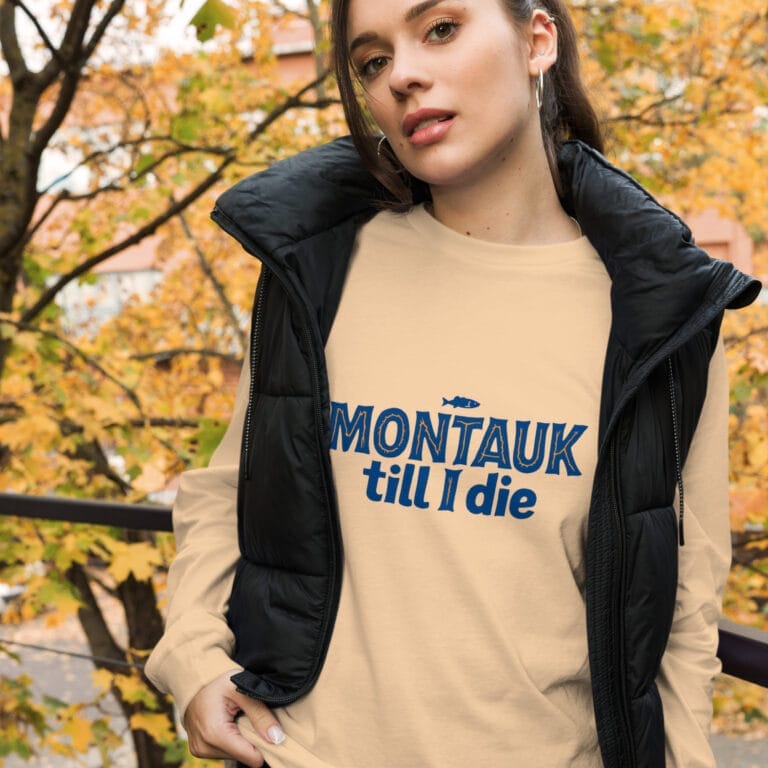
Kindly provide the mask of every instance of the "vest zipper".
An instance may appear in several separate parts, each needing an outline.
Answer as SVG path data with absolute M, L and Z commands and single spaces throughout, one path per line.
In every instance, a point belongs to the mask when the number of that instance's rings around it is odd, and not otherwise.
M 243 471 L 245 479 L 250 479 L 250 453 L 252 430 L 252 415 L 255 390 L 255 376 L 260 363 L 261 351 L 261 338 L 264 310 L 268 288 L 271 281 L 272 273 L 263 266 L 258 283 L 253 312 L 250 338 L 249 365 L 250 378 L 249 383 L 249 395 L 243 431 L 242 449 L 243 455 Z
M 619 670 L 620 736 L 625 742 L 629 759 L 628 768 L 636 765 L 626 693 L 624 668 L 625 664 L 624 655 L 623 606 L 626 592 L 625 541 L 625 530 L 620 498 L 619 468 L 614 436 L 609 445 L 609 451 L 612 482 L 612 511 L 615 525 L 618 532 L 617 549 L 619 576 L 618 610 L 613 613 L 617 617 L 614 627 L 614 638 Z M 668 392 L 672 418 L 676 481 L 678 486 L 680 503 L 678 533 L 680 546 L 684 545 L 683 519 L 684 515 L 684 494 L 681 464 L 680 437 L 674 370 L 671 356 L 667 356 L 666 361 Z
M 329 581 L 331 594 L 328 604 L 329 609 L 324 616 L 321 632 L 323 638 L 328 634 L 329 626 L 337 613 L 340 594 L 340 581 L 339 577 L 340 555 L 337 543 L 341 543 L 341 535 L 339 519 L 335 506 L 331 503 L 330 484 L 330 457 L 322 442 L 322 427 L 321 382 L 317 357 L 313 343 L 313 335 L 309 323 L 305 322 L 302 330 L 311 360 L 311 372 L 313 392 L 313 404 L 316 429 L 317 445 L 323 470 L 321 474 L 324 495 L 329 515 L 329 524 L 333 527 L 329 540 L 330 561 L 329 566 Z M 315 660 L 314 668 L 308 677 L 309 683 L 299 691 L 288 696 L 256 696 L 251 690 L 236 683 L 239 692 L 256 698 L 272 707 L 280 707 L 288 705 L 305 695 L 313 685 L 324 662 L 330 644 L 326 640 L 323 644 L 321 653 Z
M 617 552 L 619 575 L 619 588 L 617 600 L 617 609 L 611 612 L 615 618 L 614 637 L 619 672 L 619 710 L 620 714 L 619 731 L 619 738 L 625 742 L 629 763 L 622 768 L 633 768 L 636 764 L 627 695 L 626 690 L 624 620 L 624 605 L 626 588 L 625 533 L 624 517 L 621 507 L 619 472 L 619 465 L 614 436 L 609 445 L 612 497 L 612 509 L 615 525 L 618 532 L 617 543 Z
M 229 217 L 216 207 L 211 216 L 221 227 L 262 263 L 264 283 L 262 291 L 257 288 L 254 309 L 251 336 L 251 380 L 242 447 L 242 464 L 247 462 L 252 430 L 250 424 L 255 386 L 253 374 L 260 359 L 262 321 L 267 287 L 273 277 L 279 281 L 293 305 L 301 316 L 303 333 L 307 344 L 311 370 L 317 446 L 321 467 L 321 479 L 329 516 L 330 537 L 329 590 L 331 594 L 321 631 L 323 638 L 322 647 L 304 687 L 297 692 L 286 697 L 260 697 L 268 706 L 282 706 L 294 702 L 306 693 L 314 684 L 327 654 L 329 629 L 337 613 L 341 587 L 340 580 L 341 537 L 338 510 L 330 492 L 331 482 L 330 452 L 323 444 L 321 392 L 321 385 L 317 352 L 314 345 L 310 310 L 284 275 L 277 269 L 273 269 L 271 258 L 260 251 Z M 256 696 L 253 692 L 238 686 L 238 690 L 247 695 Z
M 312 674 L 313 685 L 319 670 L 323 665 L 330 644 L 327 638 L 330 626 L 335 622 L 340 598 L 341 582 L 340 578 L 342 541 L 340 521 L 335 498 L 331 496 L 331 471 L 329 447 L 323 443 L 323 411 L 321 399 L 321 380 L 317 355 L 312 344 L 313 334 L 309 324 L 305 324 L 304 331 L 311 358 L 311 366 L 317 446 L 322 468 L 321 477 L 326 506 L 329 514 L 329 525 L 331 529 L 329 537 L 329 585 L 330 597 L 328 609 L 325 613 L 321 630 L 321 635 L 326 638 Z
M 684 546 L 684 492 L 681 463 L 681 458 L 678 417 L 673 363 L 671 356 L 666 358 L 668 387 L 672 419 L 675 460 L 675 474 L 679 492 L 679 503 L 678 536 L 679 546 Z

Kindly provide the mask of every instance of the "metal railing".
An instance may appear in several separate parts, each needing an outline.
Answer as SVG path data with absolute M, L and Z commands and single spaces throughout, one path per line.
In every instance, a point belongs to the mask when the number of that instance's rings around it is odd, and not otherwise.
M 0 515 L 75 522 L 97 525 L 106 525 L 136 530 L 157 531 L 172 531 L 171 508 L 165 507 L 51 497 L 38 497 L 4 493 L 0 493 Z M 719 625 L 719 641 L 718 656 L 721 660 L 724 673 L 761 686 L 768 688 L 768 632 L 748 627 L 723 619 Z
M 58 497 L 41 497 L 7 493 L 0 493 L 0 515 L 81 523 L 119 527 L 134 530 L 172 532 L 171 507 L 155 506 Z

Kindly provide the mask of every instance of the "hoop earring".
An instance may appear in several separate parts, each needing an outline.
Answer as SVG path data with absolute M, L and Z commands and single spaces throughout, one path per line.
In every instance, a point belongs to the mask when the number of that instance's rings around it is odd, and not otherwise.
M 391 152 L 391 147 L 390 147 L 386 136 L 382 135 L 377 144 L 377 156 L 379 160 L 385 159 L 382 150 L 384 144 L 387 143 L 390 154 Z
M 539 68 L 538 77 L 535 86 L 535 96 L 538 110 L 540 111 L 543 104 L 544 92 L 544 75 L 543 71 Z

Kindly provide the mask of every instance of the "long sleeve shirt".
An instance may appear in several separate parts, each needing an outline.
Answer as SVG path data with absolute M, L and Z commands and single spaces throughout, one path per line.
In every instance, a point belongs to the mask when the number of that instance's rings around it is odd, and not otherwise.
M 341 601 L 328 655 L 318 683 L 306 697 L 276 712 L 289 739 L 277 749 L 262 742 L 243 720 L 240 728 L 264 751 L 272 768 L 372 768 L 385 765 L 424 766 L 468 763 L 594 766 L 599 757 L 591 700 L 583 590 L 586 517 L 595 463 L 602 363 L 610 324 L 610 277 L 587 239 L 550 246 L 506 246 L 472 239 L 448 230 L 419 206 L 406 215 L 381 213 L 362 229 L 326 352 L 331 392 L 331 451 L 345 553 Z M 684 470 L 686 493 L 686 544 L 680 551 L 679 586 L 674 622 L 658 683 L 664 705 L 668 766 L 715 766 L 708 740 L 720 601 L 730 559 L 727 502 L 727 380 L 721 347 L 712 361 L 707 398 Z M 235 504 L 241 427 L 247 401 L 247 372 L 240 384 L 232 424 L 208 469 L 184 474 L 174 511 L 178 555 L 168 575 L 169 609 L 166 633 L 151 657 L 146 671 L 161 689 L 173 692 L 182 713 L 196 691 L 229 668 L 234 640 L 223 617 L 238 554 Z

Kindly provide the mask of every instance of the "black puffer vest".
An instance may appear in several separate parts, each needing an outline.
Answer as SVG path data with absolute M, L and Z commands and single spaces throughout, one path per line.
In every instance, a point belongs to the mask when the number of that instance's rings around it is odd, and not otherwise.
M 761 286 L 726 262 L 712 260 L 693 244 L 689 228 L 588 146 L 571 141 L 562 148 L 559 159 L 566 210 L 574 215 L 605 263 L 612 280 L 612 323 L 606 355 L 601 401 L 598 459 L 589 513 L 586 598 L 590 664 L 596 720 L 604 765 L 613 768 L 660 768 L 665 763 L 663 712 L 655 681 L 672 622 L 677 582 L 678 521 L 673 505 L 675 491 L 705 396 L 709 361 L 715 347 L 723 310 L 747 305 L 756 298 Z M 342 547 L 329 454 L 329 392 L 323 348 L 336 313 L 356 232 L 376 211 L 370 202 L 383 194 L 376 182 L 362 169 L 350 140 L 343 139 L 298 155 L 236 185 L 220 198 L 212 217 L 264 264 L 253 312 L 250 397 L 243 438 L 238 505 L 240 557 L 227 617 L 237 639 L 236 660 L 247 670 L 233 677 L 240 690 L 275 707 L 287 704 L 308 693 L 320 673 L 330 641 L 340 593 Z

